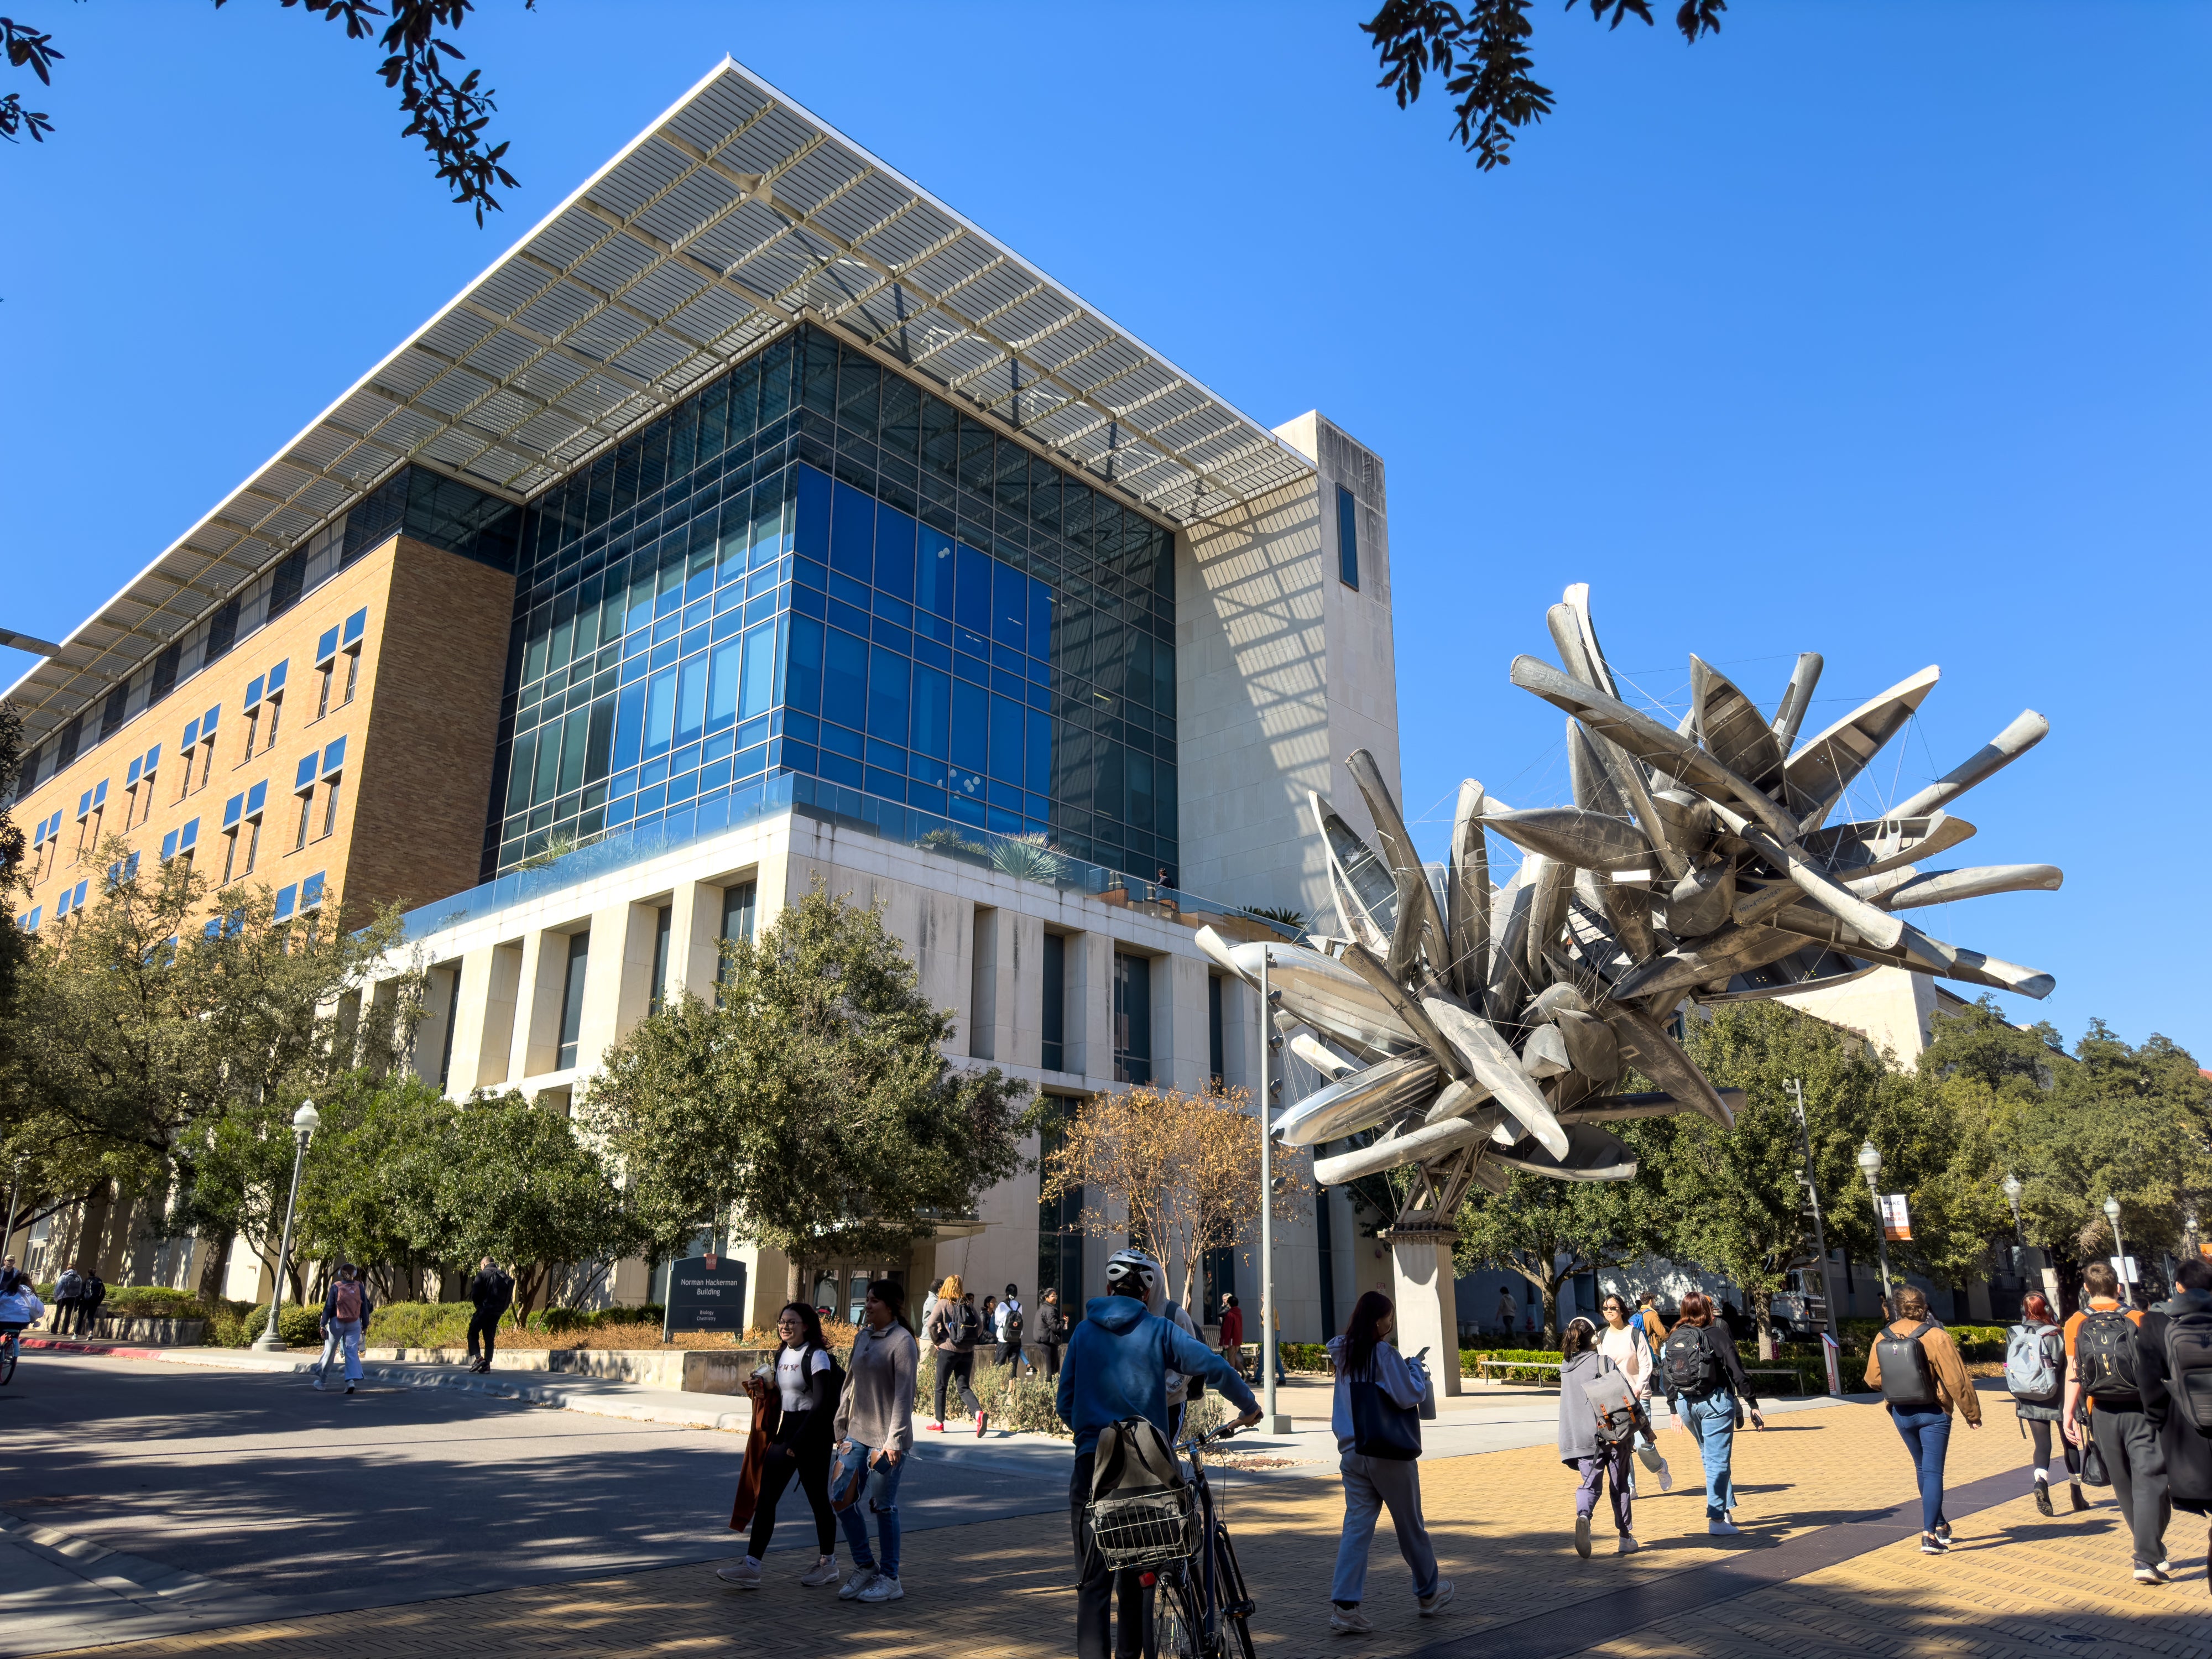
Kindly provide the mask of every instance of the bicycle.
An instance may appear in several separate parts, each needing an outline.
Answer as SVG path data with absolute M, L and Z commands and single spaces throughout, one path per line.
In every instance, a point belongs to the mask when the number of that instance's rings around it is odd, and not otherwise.
M 0 1387 L 11 1382 L 16 1369 L 20 1350 L 18 1337 L 23 1326 L 11 1322 L 0 1328 Z
M 1236 1433 L 1234 1425 L 1225 1425 L 1208 1433 L 1188 1437 L 1176 1446 L 1190 1462 L 1190 1480 L 1182 1489 L 1105 1502 L 1093 1506 L 1093 1537 L 1109 1566 L 1139 1571 L 1149 1592 L 1144 1659 L 1256 1659 L 1248 1620 L 1257 1607 L 1246 1586 L 1226 1525 L 1219 1516 L 1205 1468 L 1204 1448 Z

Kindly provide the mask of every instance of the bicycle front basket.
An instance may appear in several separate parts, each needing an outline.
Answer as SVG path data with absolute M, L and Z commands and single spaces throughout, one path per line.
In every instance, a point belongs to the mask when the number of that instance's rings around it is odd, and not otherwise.
M 1142 1568 L 1166 1564 L 1189 1557 L 1196 1547 L 1192 1489 L 1181 1486 L 1144 1494 L 1103 1498 L 1089 1505 L 1088 1515 L 1096 1544 L 1107 1565 L 1114 1569 Z

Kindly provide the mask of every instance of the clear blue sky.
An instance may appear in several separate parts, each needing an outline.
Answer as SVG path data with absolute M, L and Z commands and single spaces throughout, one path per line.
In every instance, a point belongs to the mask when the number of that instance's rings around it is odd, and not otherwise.
M 1318 406 L 1389 462 L 1406 794 L 1438 854 L 1456 780 L 1471 773 L 1516 806 L 1564 799 L 1559 716 L 1504 681 L 1514 653 L 1549 651 L 1541 614 L 1569 580 L 1589 580 L 1610 654 L 1650 698 L 1680 708 L 1694 649 L 1771 708 L 1797 650 L 1822 651 L 1828 670 L 1808 730 L 1929 662 L 1945 675 L 1872 797 L 1897 799 L 2032 705 L 2055 729 L 2034 754 L 1960 805 L 1984 832 L 1943 863 L 2057 862 L 2067 887 L 1923 912 L 1931 932 L 2057 975 L 2048 1002 L 2002 1000 L 2016 1019 L 2048 1014 L 2072 1040 L 2094 1014 L 2137 1042 L 2155 1030 L 2212 1055 L 2202 942 L 2212 909 L 2195 845 L 2209 803 L 2199 686 L 2206 649 L 2208 173 L 2212 10 L 2197 4 L 2004 0 L 1737 0 L 1721 37 L 1699 43 L 1538 8 L 1538 70 L 1560 103 L 1507 170 L 1484 175 L 1448 141 L 1441 101 L 1402 114 L 1381 91 L 1348 5 L 805 8 L 487 0 L 460 40 L 496 87 L 519 188 L 484 231 L 441 199 L 361 45 L 267 0 L 33 9 L 69 56 L 50 92 L 55 139 L 0 154 L 10 257 L 0 278 L 12 473 L 0 544 L 7 624 L 64 634 L 727 52 L 872 148 L 1266 422 Z

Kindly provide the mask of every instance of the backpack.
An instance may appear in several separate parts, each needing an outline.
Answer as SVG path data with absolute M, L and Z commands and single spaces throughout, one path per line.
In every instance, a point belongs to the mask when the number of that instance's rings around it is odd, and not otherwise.
M 341 1281 L 335 1288 L 333 1304 L 333 1316 L 341 1322 L 358 1322 L 362 1316 L 362 1293 L 360 1285 L 356 1281 Z
M 2054 1354 L 2050 1339 L 2061 1334 L 2054 1327 L 2018 1323 L 2008 1328 L 2004 1378 L 2008 1389 L 2016 1401 L 2044 1406 L 2057 1401 L 2063 1382 L 2063 1337 L 2059 1354 Z
M 1705 1339 L 1704 1328 L 1684 1323 L 1668 1335 L 1662 1345 L 1661 1364 L 1668 1393 L 1697 1399 L 1714 1392 L 1722 1383 L 1722 1371 L 1717 1356 Z
M 2084 1390 L 2093 1401 L 2139 1395 L 2140 1388 L 2135 1361 L 2135 1326 L 2122 1310 L 2090 1310 L 2084 1317 L 2075 1336 L 2075 1358 Z
M 2202 1433 L 2212 1434 L 2212 1310 L 2198 1309 L 2169 1315 L 2165 1340 L 2170 1390 L 2186 1419 Z
M 1024 1326 L 1024 1316 L 1018 1305 L 1009 1304 L 1010 1308 L 1005 1321 L 1005 1340 L 1018 1341 L 1023 1334 Z
M 1908 1334 L 1899 1334 L 1886 1327 L 1875 1340 L 1875 1352 L 1880 1366 L 1881 1395 L 1887 1405 L 1917 1409 L 1934 1408 L 1938 1403 L 1936 1376 L 1920 1339 L 1928 1331 L 1941 1328 L 1935 1321 L 1926 1320 Z
M 973 1305 L 963 1303 L 956 1305 L 951 1323 L 952 1339 L 958 1346 L 971 1346 L 980 1340 L 981 1334 L 981 1315 Z
M 1178 1491 L 1187 1485 L 1180 1462 L 1164 1435 L 1147 1418 L 1133 1417 L 1111 1423 L 1101 1430 L 1096 1446 L 1091 1493 L 1091 1501 Z
M 1609 1445 L 1616 1445 L 1629 1437 L 1637 1429 L 1638 1413 L 1635 1394 L 1624 1372 L 1615 1369 L 1585 1380 L 1582 1384 L 1583 1395 L 1597 1416 L 1596 1437 Z

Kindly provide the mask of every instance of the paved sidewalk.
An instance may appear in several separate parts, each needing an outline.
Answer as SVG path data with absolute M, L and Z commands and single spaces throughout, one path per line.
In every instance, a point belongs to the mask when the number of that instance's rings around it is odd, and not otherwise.
M 1852 1404 L 1791 1413 L 1738 1442 L 1741 1540 L 1707 1539 L 1694 1449 L 1679 1431 L 1661 1436 L 1680 1478 L 1674 1493 L 1638 1499 L 1639 1555 L 1577 1560 L 1571 1548 L 1573 1481 L 1547 1446 L 1424 1461 L 1425 1505 L 1457 1601 L 1440 1619 L 1419 1620 L 1386 1527 L 1371 1555 L 1366 1609 L 1377 1627 L 1371 1638 L 1331 1638 L 1326 1594 L 1341 1508 L 1333 1480 L 1227 1478 L 1223 1496 L 1259 1606 L 1255 1640 L 1269 1655 L 1443 1659 L 1553 1659 L 1588 1652 L 1618 1659 L 1747 1659 L 1755 1655 L 2166 1656 L 2167 1659 L 2212 1659 L 2203 1522 L 2178 1516 L 2171 1541 L 2180 1577 L 2154 1590 L 2131 1584 L 2124 1532 L 2108 1498 L 2086 1514 L 2043 1520 L 2027 1497 L 2026 1454 L 1999 1394 L 1985 1393 L 1990 1425 L 1955 1435 L 1950 1468 L 1960 1548 L 1944 1559 L 1919 1555 L 1910 1463 L 1880 1408 Z M 774 1550 L 762 1592 L 726 1589 L 704 1564 L 316 1618 L 272 1621 L 97 1650 L 118 1659 L 224 1655 L 297 1659 L 333 1652 L 381 1659 L 464 1650 L 495 1656 L 775 1651 L 783 1659 L 885 1659 L 946 1651 L 977 1658 L 1066 1651 L 1073 1610 L 1066 1528 L 1056 1514 L 915 1532 L 907 1539 L 904 1601 L 865 1609 L 797 1586 L 806 1549 Z

